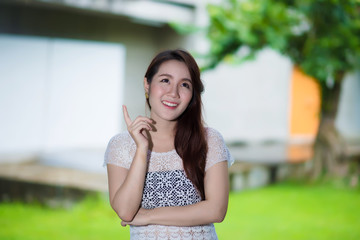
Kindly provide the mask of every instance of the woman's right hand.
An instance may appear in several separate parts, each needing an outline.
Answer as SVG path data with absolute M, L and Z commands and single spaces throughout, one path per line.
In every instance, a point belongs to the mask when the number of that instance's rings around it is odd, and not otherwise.
M 153 120 L 149 118 L 141 116 L 139 116 L 133 121 L 131 120 L 127 110 L 127 106 L 123 105 L 123 111 L 125 122 L 127 126 L 127 129 L 136 144 L 138 149 L 146 150 L 147 151 L 149 147 L 149 138 L 148 134 L 150 134 L 146 131 L 152 131 L 152 127 L 151 124 L 153 124 Z

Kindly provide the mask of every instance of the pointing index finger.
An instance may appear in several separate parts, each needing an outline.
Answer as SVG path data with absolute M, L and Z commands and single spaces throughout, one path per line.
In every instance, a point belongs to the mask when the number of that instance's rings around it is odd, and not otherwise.
M 127 126 L 129 126 L 132 122 L 128 113 L 127 108 L 124 104 L 123 107 L 123 112 L 125 121 Z

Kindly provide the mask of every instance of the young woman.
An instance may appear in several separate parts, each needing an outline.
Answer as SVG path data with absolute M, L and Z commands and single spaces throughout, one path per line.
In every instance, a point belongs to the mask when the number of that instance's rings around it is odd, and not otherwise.
M 128 131 L 116 135 L 110 140 L 105 155 L 105 161 L 107 165 L 110 201 L 112 207 L 121 219 L 123 226 L 130 225 L 130 233 L 131 239 L 204 239 L 209 240 L 217 238 L 213 222 L 223 222 L 227 209 L 229 189 L 228 182 L 228 164 L 232 159 L 222 137 L 216 130 L 204 127 L 202 119 L 202 109 L 201 94 L 203 90 L 199 69 L 193 57 L 184 50 L 168 50 L 160 53 L 153 59 L 148 68 L 144 80 L 144 85 L 146 100 L 150 110 L 150 118 L 141 116 L 133 120 L 129 116 L 127 108 L 123 106 L 124 117 Z

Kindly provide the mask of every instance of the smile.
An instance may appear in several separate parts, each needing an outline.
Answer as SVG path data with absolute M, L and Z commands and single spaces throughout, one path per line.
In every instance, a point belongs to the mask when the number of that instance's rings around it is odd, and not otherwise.
M 179 105 L 176 103 L 174 103 L 166 101 L 162 101 L 163 104 L 169 107 L 175 107 Z

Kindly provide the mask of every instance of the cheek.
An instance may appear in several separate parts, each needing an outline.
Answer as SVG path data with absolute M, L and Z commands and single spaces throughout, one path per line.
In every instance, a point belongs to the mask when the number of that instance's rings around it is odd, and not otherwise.
M 151 87 L 149 91 L 149 97 L 153 96 L 153 97 L 157 96 L 161 94 L 162 90 L 161 88 L 155 85 Z
M 182 93 L 182 98 L 184 101 L 185 102 L 190 103 L 192 96 L 192 92 L 188 91 Z

